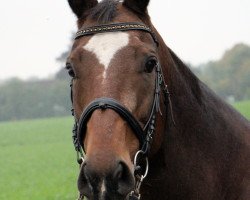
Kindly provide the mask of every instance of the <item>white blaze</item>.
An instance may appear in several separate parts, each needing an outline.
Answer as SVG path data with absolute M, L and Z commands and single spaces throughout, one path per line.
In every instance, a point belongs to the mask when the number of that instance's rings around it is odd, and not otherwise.
M 129 41 L 129 34 L 124 32 L 108 32 L 106 33 L 100 33 L 93 36 L 83 48 L 86 50 L 91 52 L 95 54 L 100 64 L 104 65 L 104 70 L 103 77 L 106 78 L 106 72 L 108 68 L 111 61 L 116 53 L 124 47 L 128 45 Z
M 104 180 L 102 180 L 101 189 L 101 193 L 103 196 L 106 190 Z

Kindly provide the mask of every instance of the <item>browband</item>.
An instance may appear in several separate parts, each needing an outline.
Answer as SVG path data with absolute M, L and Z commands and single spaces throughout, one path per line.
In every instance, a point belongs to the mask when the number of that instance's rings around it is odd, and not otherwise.
M 129 30 L 139 30 L 144 31 L 150 33 L 150 34 L 157 45 L 159 44 L 157 39 L 155 35 L 150 28 L 143 24 L 144 23 L 132 22 L 128 22 L 124 23 L 115 23 L 98 25 L 89 27 L 85 27 L 81 29 L 76 33 L 75 38 L 76 39 L 77 39 L 83 36 L 91 35 L 99 33 L 108 32 L 126 31 Z

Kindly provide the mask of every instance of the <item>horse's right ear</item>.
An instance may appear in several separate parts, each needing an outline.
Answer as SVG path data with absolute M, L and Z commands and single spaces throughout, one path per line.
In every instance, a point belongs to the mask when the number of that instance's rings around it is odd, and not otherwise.
M 135 12 L 142 15 L 146 14 L 148 5 L 150 0 L 124 0 L 123 5 L 124 5 Z
M 83 16 L 84 12 L 92 8 L 98 4 L 98 1 L 96 0 L 68 0 L 68 2 L 72 10 L 76 15 L 79 19 L 80 18 Z

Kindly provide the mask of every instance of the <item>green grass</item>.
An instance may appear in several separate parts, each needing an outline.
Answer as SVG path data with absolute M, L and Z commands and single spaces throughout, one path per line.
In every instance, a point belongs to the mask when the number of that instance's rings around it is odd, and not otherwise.
M 73 122 L 71 117 L 67 118 L 55 118 L 34 120 L 30 120 L 14 122 L 6 122 L 0 123 L 0 200 L 72 200 L 77 198 L 77 191 L 76 182 L 78 174 L 78 166 L 75 159 L 75 152 L 72 144 L 71 135 L 71 129 Z M 234 106 L 244 115 L 250 120 L 250 101 L 244 101 L 246 102 L 235 103 Z
M 233 106 L 240 112 L 248 119 L 250 120 L 250 100 L 246 101 L 245 101 L 234 103 Z
M 32 120 L 28 121 L 10 122 L 0 123 L 0 199 L 3 200 L 55 200 L 71 200 L 76 199 L 77 195 L 76 181 L 78 172 L 78 167 L 75 160 L 75 153 L 71 141 L 71 132 L 72 118 L 54 118 L 52 119 Z

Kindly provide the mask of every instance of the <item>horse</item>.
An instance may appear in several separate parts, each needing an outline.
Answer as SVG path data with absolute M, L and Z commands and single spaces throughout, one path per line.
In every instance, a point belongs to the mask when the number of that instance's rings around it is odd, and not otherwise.
M 78 31 L 66 64 L 67 71 L 72 78 L 71 86 L 72 110 L 75 120 L 73 131 L 73 138 L 80 166 L 80 171 L 77 183 L 80 199 L 86 198 L 92 200 L 114 200 L 135 199 L 150 200 L 154 199 L 171 200 L 250 200 L 250 136 L 250 123 L 233 108 L 221 99 L 192 73 L 189 69 L 166 44 L 151 22 L 147 9 L 150 0 L 104 0 L 100 3 L 96 0 L 68 0 L 69 5 L 77 19 Z

